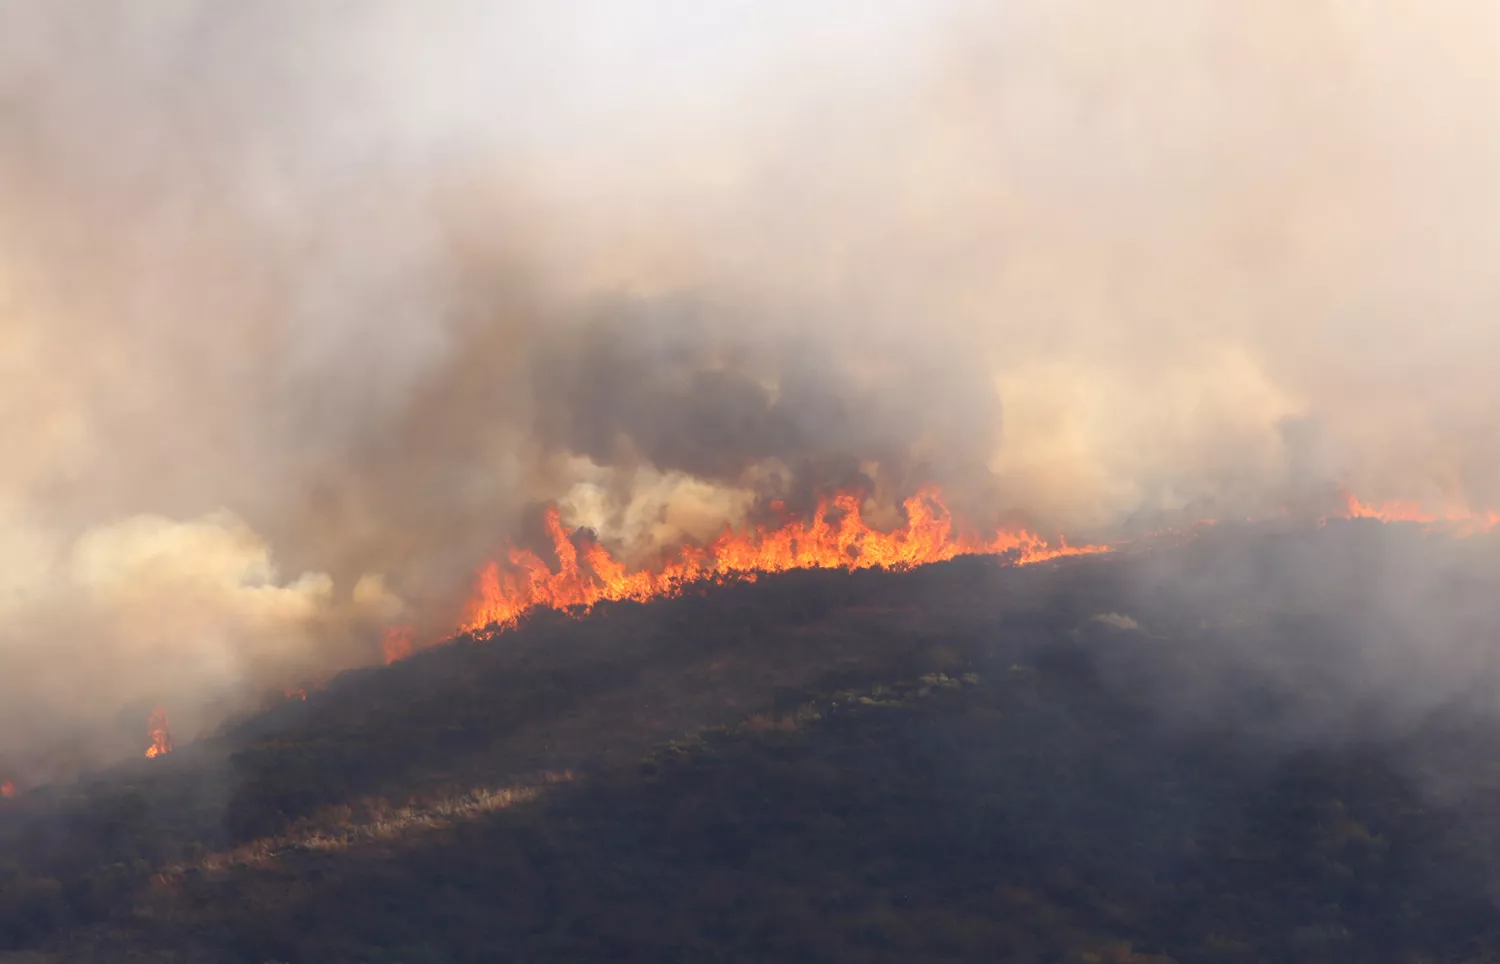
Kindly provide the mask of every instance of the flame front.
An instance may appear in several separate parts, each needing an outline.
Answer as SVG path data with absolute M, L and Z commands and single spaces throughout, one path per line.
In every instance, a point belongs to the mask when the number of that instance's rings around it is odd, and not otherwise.
M 1400 500 L 1377 503 L 1362 501 L 1351 493 L 1344 492 L 1346 519 L 1371 519 L 1387 523 L 1398 522 L 1450 526 L 1462 532 L 1486 532 L 1500 526 L 1500 510 L 1475 511 L 1465 508 L 1448 508 L 1441 512 L 1430 512 L 1417 502 Z
M 563 526 L 558 508 L 549 508 L 544 519 L 557 561 L 555 569 L 533 551 L 511 547 L 504 563 L 492 560 L 479 571 L 477 587 L 457 631 L 489 636 L 515 626 L 532 609 L 587 610 L 601 601 L 650 599 L 677 595 L 693 584 L 755 578 L 760 574 L 799 569 L 906 569 L 968 555 L 1002 555 L 1018 566 L 1064 557 L 1110 551 L 1110 546 L 1053 544 L 1024 529 L 1000 531 L 988 539 L 956 534 L 953 520 L 936 487 L 926 487 L 904 502 L 905 523 L 889 533 L 872 528 L 863 520 L 860 496 L 846 492 L 820 502 L 810 520 L 791 520 L 778 527 L 728 528 L 706 545 L 681 547 L 674 558 L 657 568 L 632 570 L 592 539 L 577 544 Z M 1474 511 L 1459 508 L 1435 513 L 1412 501 L 1366 502 L 1346 492 L 1338 518 L 1440 526 L 1466 535 L 1500 529 L 1500 510 Z M 446 637 L 419 643 L 411 627 L 388 628 L 382 646 L 386 664 L 405 659 L 418 649 L 445 641 Z M 1202 519 L 1181 535 L 1190 538 L 1216 520 Z M 779 501 L 770 508 L 783 511 Z
M 0 798 L 9 798 L 15 796 L 16 792 L 16 785 L 11 781 L 7 780 L 0 783 Z
M 174 746 L 169 729 L 167 715 L 164 709 L 157 708 L 151 713 L 148 723 L 148 733 L 150 744 L 145 751 L 146 758 L 155 758 L 173 752 Z
M 801 569 L 909 568 L 976 554 L 1007 554 L 1018 566 L 1068 556 L 1108 551 L 1106 546 L 1053 545 L 1027 530 L 1003 531 L 988 539 L 955 535 L 952 518 L 937 489 L 928 487 L 904 502 L 906 523 L 889 533 L 871 528 L 862 518 L 860 497 L 846 492 L 820 503 L 810 521 L 791 520 L 776 529 L 761 526 L 727 530 L 704 547 L 688 546 L 658 570 L 630 570 L 598 542 L 585 542 L 581 558 L 555 507 L 548 510 L 545 521 L 559 563 L 555 570 L 533 552 L 511 547 L 506 568 L 493 561 L 480 570 L 478 588 L 460 628 L 466 632 L 493 632 L 513 626 L 525 612 L 537 607 L 586 609 L 604 600 L 642 600 L 679 594 L 689 585 Z M 387 662 L 409 655 L 410 635 L 400 636 L 402 644 L 393 648 L 387 635 Z

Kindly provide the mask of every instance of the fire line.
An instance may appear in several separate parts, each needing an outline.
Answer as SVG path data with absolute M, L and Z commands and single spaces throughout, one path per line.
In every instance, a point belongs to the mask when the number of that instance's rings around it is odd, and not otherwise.
M 535 609 L 588 610 L 600 602 L 673 597 L 698 584 L 730 581 L 796 569 L 907 569 L 969 555 L 998 555 L 1011 565 L 1022 566 L 1064 557 L 1113 551 L 1109 545 L 1070 545 L 1061 538 L 1054 544 L 1025 529 L 999 530 L 991 539 L 958 533 L 938 487 L 928 485 L 904 502 L 905 522 L 889 533 L 870 527 L 863 518 L 861 496 L 846 491 L 820 501 L 810 520 L 792 519 L 777 527 L 755 526 L 728 528 L 704 546 L 684 545 L 660 568 L 630 569 L 602 545 L 585 536 L 577 541 L 563 526 L 558 508 L 550 506 L 544 519 L 557 561 L 555 568 L 534 551 L 512 546 L 505 552 L 505 562 L 491 561 L 479 571 L 475 591 L 456 631 L 488 638 L 515 627 L 525 614 Z M 1462 535 L 1500 528 L 1500 510 L 1429 512 L 1416 502 L 1365 502 L 1344 491 L 1340 513 L 1327 518 L 1360 519 L 1452 527 Z M 385 663 L 393 663 L 452 637 L 419 642 L 409 626 L 387 628 L 382 645 Z M 1204 519 L 1193 528 L 1215 525 L 1215 520 Z
M 863 520 L 859 495 L 846 492 L 820 502 L 810 521 L 790 520 L 776 528 L 762 526 L 728 529 L 705 546 L 683 546 L 676 557 L 658 569 L 630 570 L 599 543 L 585 540 L 581 552 L 562 525 L 557 508 L 549 508 L 545 521 L 559 563 L 555 570 L 535 553 L 514 547 L 507 552 L 508 567 L 493 561 L 480 571 L 478 587 L 460 626 L 460 632 L 491 633 L 514 626 L 523 614 L 536 607 L 587 609 L 606 600 L 643 600 L 677 595 L 690 585 L 800 569 L 906 569 L 973 554 L 1008 555 L 1017 566 L 1063 557 L 1108 551 L 1109 546 L 1072 546 L 1061 540 L 1055 545 L 1026 530 L 1001 530 L 989 539 L 956 533 L 952 518 L 936 487 L 925 488 L 904 502 L 905 523 L 888 533 L 871 527 Z M 410 654 L 410 637 L 402 637 L 403 645 L 387 646 L 387 661 Z

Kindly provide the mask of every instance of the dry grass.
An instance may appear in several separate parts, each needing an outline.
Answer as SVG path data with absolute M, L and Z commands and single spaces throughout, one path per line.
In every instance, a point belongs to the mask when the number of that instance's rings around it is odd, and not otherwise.
M 267 866 L 286 854 L 341 851 L 360 845 L 389 841 L 436 830 L 536 799 L 555 785 L 571 781 L 575 775 L 568 771 L 546 773 L 535 783 L 497 788 L 474 788 L 459 794 L 397 807 L 382 799 L 361 801 L 362 820 L 354 818 L 355 808 L 347 805 L 326 809 L 298 823 L 289 833 L 255 840 L 229 851 L 207 854 L 198 860 L 182 863 L 163 869 L 156 877 L 158 883 L 168 885 L 181 881 L 187 873 L 220 874 L 242 868 Z

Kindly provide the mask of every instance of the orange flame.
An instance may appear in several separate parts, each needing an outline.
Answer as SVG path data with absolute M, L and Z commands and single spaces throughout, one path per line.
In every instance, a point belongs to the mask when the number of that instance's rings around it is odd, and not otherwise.
M 777 528 L 728 529 L 704 547 L 687 546 L 659 570 L 630 570 L 595 541 L 584 542 L 582 560 L 555 507 L 548 510 L 545 520 L 559 564 L 555 571 L 536 554 L 516 547 L 508 551 L 509 568 L 492 561 L 480 571 L 478 587 L 460 629 L 466 632 L 495 632 L 515 625 L 523 614 L 536 607 L 585 610 L 604 600 L 642 600 L 679 594 L 689 585 L 706 581 L 725 581 L 802 568 L 847 569 L 869 568 L 904 569 L 976 554 L 1007 554 L 1018 566 L 1062 557 L 1108 551 L 1106 546 L 1053 545 L 1026 530 L 1000 531 L 991 540 L 955 535 L 952 518 L 936 488 L 926 488 L 903 503 L 907 522 L 889 533 L 870 528 L 862 518 L 860 497 L 846 492 L 820 503 L 810 522 L 792 520 Z M 395 658 L 402 658 L 410 652 L 410 636 Z M 389 633 L 386 648 L 387 662 L 393 661 Z
M 305 688 L 293 688 L 285 691 L 284 696 L 288 699 L 297 699 L 303 701 L 307 700 L 307 693 Z
M 873 529 L 863 521 L 860 496 L 845 491 L 820 502 L 810 522 L 792 520 L 778 527 L 728 528 L 706 546 L 686 546 L 660 568 L 632 571 L 600 544 L 584 538 L 579 546 L 563 527 L 558 509 L 549 507 L 544 520 L 557 558 L 556 570 L 534 552 L 513 547 L 507 551 L 508 566 L 492 561 L 480 570 L 476 592 L 457 631 L 489 636 L 515 626 L 524 614 L 536 608 L 584 611 L 605 600 L 644 600 L 678 595 L 694 583 L 754 580 L 758 575 L 802 568 L 848 569 L 877 568 L 900 570 L 975 554 L 1005 555 L 1012 564 L 1025 565 L 1063 557 L 1112 551 L 1105 545 L 1070 546 L 1062 539 L 1055 545 L 1024 529 L 999 531 L 991 540 L 955 534 L 952 518 L 936 487 L 926 487 L 903 503 L 907 521 L 891 533 Z M 1428 512 L 1416 501 L 1365 502 L 1345 491 L 1343 513 L 1329 517 L 1452 526 L 1464 535 L 1500 528 L 1500 510 Z M 387 665 L 406 658 L 418 649 L 446 641 L 443 637 L 419 643 L 410 627 L 400 626 L 386 629 L 381 647 Z M 1155 535 L 1191 539 L 1218 521 L 1201 517 L 1185 530 L 1163 529 Z M 772 512 L 785 512 L 785 505 L 779 501 L 770 504 Z
M 1372 519 L 1387 523 L 1400 522 L 1427 525 L 1449 525 L 1466 532 L 1486 532 L 1500 525 L 1500 510 L 1474 511 L 1464 508 L 1449 508 L 1440 513 L 1428 512 L 1419 502 L 1398 500 L 1376 503 L 1363 502 L 1351 493 L 1344 492 L 1346 519 Z
M 410 656 L 414 648 L 414 638 L 413 631 L 408 627 L 391 627 L 385 631 L 382 641 L 382 650 L 385 663 L 390 664 Z
M 174 748 L 173 741 L 169 731 L 167 715 L 164 709 L 157 708 L 151 713 L 148 723 L 148 732 L 150 743 L 144 754 L 147 758 L 155 758 L 172 752 Z
M 15 796 L 16 792 L 16 785 L 11 781 L 7 780 L 0 783 L 0 798 L 10 798 Z

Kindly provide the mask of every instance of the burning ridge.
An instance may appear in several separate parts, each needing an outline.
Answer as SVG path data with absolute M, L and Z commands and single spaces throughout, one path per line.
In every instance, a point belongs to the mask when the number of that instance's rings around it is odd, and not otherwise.
M 1396 500 L 1376 503 L 1363 501 L 1346 491 L 1343 495 L 1347 519 L 1371 519 L 1388 523 L 1397 522 L 1414 523 L 1428 526 L 1439 525 L 1449 526 L 1461 533 L 1487 532 L 1500 525 L 1500 510 L 1477 511 L 1450 507 L 1440 512 L 1429 511 L 1416 501 Z
M 997 555 L 1018 566 L 1065 557 L 1111 551 L 1110 545 L 1070 545 L 1062 538 L 1054 544 L 1026 529 L 1000 530 L 988 538 L 958 532 L 938 486 L 926 486 L 903 502 L 905 523 L 888 532 L 871 527 L 863 518 L 860 494 L 847 490 L 820 501 L 810 520 L 790 518 L 775 528 L 761 525 L 727 529 L 705 546 L 685 545 L 659 567 L 631 569 L 587 535 L 578 544 L 564 527 L 557 507 L 548 508 L 544 521 L 557 559 L 556 569 L 533 551 L 513 546 L 505 553 L 506 563 L 491 561 L 480 570 L 475 591 L 456 630 L 487 639 L 515 626 L 525 614 L 539 608 L 586 611 L 602 601 L 641 601 L 678 595 L 690 586 L 743 579 L 795 569 L 907 569 L 969 555 Z M 1329 518 L 1362 519 L 1448 527 L 1464 535 L 1500 527 L 1500 511 L 1447 510 L 1432 513 L 1413 501 L 1367 502 L 1343 492 L 1341 512 Z M 420 644 L 408 627 L 394 627 L 386 632 L 382 651 L 387 663 L 403 659 L 419 648 L 444 642 L 446 638 Z
M 790 519 L 778 527 L 755 526 L 728 530 L 704 546 L 682 546 L 675 557 L 659 568 L 631 570 L 600 544 L 588 539 L 580 551 L 563 527 L 556 507 L 549 508 L 545 521 L 559 564 L 555 570 L 534 552 L 513 547 L 508 552 L 508 568 L 492 561 L 481 570 L 476 593 L 469 605 L 459 631 L 490 636 L 514 626 L 525 613 L 537 607 L 586 610 L 602 601 L 645 600 L 676 595 L 695 584 L 720 582 L 797 569 L 905 569 L 977 554 L 1006 555 L 1017 566 L 1068 556 L 1109 551 L 1106 545 L 1071 546 L 1061 539 L 1054 545 L 1025 529 L 999 531 L 989 539 L 956 533 L 952 517 L 936 487 L 928 487 L 904 501 L 905 523 L 888 533 L 871 527 L 862 517 L 860 496 L 847 491 L 821 501 L 809 521 Z M 387 636 L 387 662 L 410 653 L 409 633 Z
M 514 546 L 507 548 L 504 564 L 492 560 L 480 570 L 475 591 L 455 632 L 490 639 L 516 626 L 528 613 L 540 609 L 585 612 L 603 601 L 642 601 L 679 595 L 693 586 L 755 579 L 760 575 L 799 569 L 908 569 L 970 555 L 996 555 L 1013 565 L 1027 565 L 1065 557 L 1112 551 L 1110 545 L 1070 545 L 1062 538 L 1054 544 L 1026 529 L 1000 530 L 988 538 L 958 532 L 938 486 L 927 486 L 903 502 L 905 522 L 889 532 L 871 527 L 863 518 L 860 494 L 847 490 L 820 501 L 810 520 L 790 518 L 775 528 L 763 525 L 728 528 L 706 545 L 684 545 L 658 567 L 632 569 L 584 532 L 576 537 L 565 529 L 557 506 L 548 507 L 544 521 L 558 563 L 555 568 L 534 551 Z M 1433 512 L 1414 500 L 1366 501 L 1342 491 L 1340 511 L 1321 520 L 1346 519 L 1440 527 L 1464 536 L 1500 528 L 1500 510 L 1477 511 L 1453 508 Z M 454 638 L 450 635 L 421 642 L 409 626 L 388 627 L 381 644 L 387 665 Z M 156 709 L 148 722 L 147 757 L 159 757 L 174 749 L 164 709 Z M 306 699 L 305 687 L 287 690 L 288 699 Z M 17 792 L 9 781 L 0 790 L 6 797 Z M 1215 519 L 1203 519 L 1196 526 L 1217 524 Z

